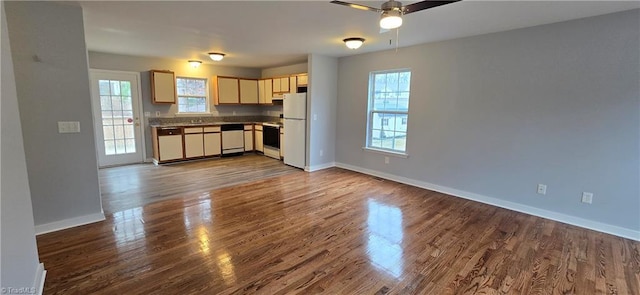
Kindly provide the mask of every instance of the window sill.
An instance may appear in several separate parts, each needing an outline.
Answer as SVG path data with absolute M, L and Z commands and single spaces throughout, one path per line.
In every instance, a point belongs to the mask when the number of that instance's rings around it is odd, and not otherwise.
M 376 153 L 383 154 L 396 157 L 403 158 L 408 158 L 409 156 L 407 153 L 397 152 L 380 149 L 373 148 L 369 147 L 363 147 L 361 148 L 365 151 Z

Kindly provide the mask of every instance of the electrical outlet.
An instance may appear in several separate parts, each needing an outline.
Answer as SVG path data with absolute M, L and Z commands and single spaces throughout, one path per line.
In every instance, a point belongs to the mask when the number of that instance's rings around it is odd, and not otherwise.
M 389 164 L 389 157 L 387 156 L 385 156 L 384 159 L 385 164 Z
M 159 112 L 161 111 L 156 111 L 155 114 L 156 117 L 159 117 L 161 113 Z
M 582 201 L 583 203 L 592 204 L 593 197 L 593 193 L 587 192 L 583 192 L 582 197 Z
M 546 195 L 547 186 L 544 184 L 538 184 L 537 189 L 537 193 L 542 195 Z

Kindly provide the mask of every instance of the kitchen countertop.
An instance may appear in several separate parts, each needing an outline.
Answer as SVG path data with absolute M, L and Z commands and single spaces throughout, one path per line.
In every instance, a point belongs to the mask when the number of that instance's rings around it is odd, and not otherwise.
M 148 126 L 153 127 L 160 128 L 173 127 L 195 127 L 216 126 L 232 124 L 260 124 L 265 123 L 276 124 L 282 127 L 284 123 L 280 122 L 230 122 L 222 121 L 220 122 L 211 122 L 191 123 L 187 122 L 183 123 L 172 123 L 152 124 Z

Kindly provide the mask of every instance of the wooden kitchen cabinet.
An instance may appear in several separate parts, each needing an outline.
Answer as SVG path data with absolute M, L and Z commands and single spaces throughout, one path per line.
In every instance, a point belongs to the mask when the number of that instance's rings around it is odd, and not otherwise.
M 283 93 L 289 93 L 290 89 L 289 88 L 290 83 L 290 78 L 288 77 L 284 77 L 280 78 L 280 91 Z
M 240 104 L 240 87 L 238 78 L 229 77 L 216 76 L 212 79 L 214 83 L 214 86 L 212 90 L 214 98 L 214 105 L 225 104 Z
M 258 81 L 258 103 L 260 104 L 264 104 L 266 103 L 265 96 L 265 80 L 263 79 L 259 80 Z
M 254 124 L 245 124 L 244 127 L 244 151 L 253 151 L 254 149 L 253 125 Z
M 151 70 L 150 73 L 151 89 L 152 99 L 153 103 L 172 104 L 176 104 L 176 84 L 175 73 L 171 71 Z
M 298 75 L 297 76 L 297 86 L 307 86 L 308 84 L 308 75 L 306 74 L 300 74 Z
M 160 128 L 154 127 L 152 130 L 152 137 L 154 161 L 155 163 L 159 163 L 177 160 L 181 160 L 184 158 L 183 149 L 183 139 L 182 128 L 177 127 L 167 128 Z
M 281 77 L 279 78 L 273 78 L 273 93 L 288 93 L 289 91 L 289 85 L 290 85 L 289 81 L 290 77 Z
M 297 93 L 297 77 L 295 76 L 290 76 L 289 79 L 289 85 L 291 86 L 290 89 L 289 93 Z
M 204 156 L 214 156 L 221 155 L 222 148 L 221 139 L 221 130 L 220 126 L 215 126 L 213 127 L 204 127 L 204 136 L 203 134 L 204 142 Z
M 272 101 L 273 95 L 273 87 L 272 82 L 273 84 L 273 79 L 265 79 L 265 104 L 273 104 L 273 99 Z
M 259 124 L 256 124 L 254 127 L 255 146 L 255 150 L 260 152 L 264 152 L 263 137 L 263 126 Z
M 185 158 L 195 158 L 204 156 L 204 148 L 203 127 L 191 127 L 189 128 L 184 128 L 184 140 L 185 154 Z
M 259 104 L 259 89 L 258 80 L 252 79 L 239 79 L 239 84 L 240 90 L 239 94 L 240 96 L 240 104 Z

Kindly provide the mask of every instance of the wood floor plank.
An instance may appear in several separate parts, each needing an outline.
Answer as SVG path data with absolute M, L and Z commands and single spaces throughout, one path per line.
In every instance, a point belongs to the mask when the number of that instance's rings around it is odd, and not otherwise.
M 336 168 L 306 173 L 258 155 L 229 160 L 225 159 L 165 166 L 138 165 L 104 169 L 100 172 L 107 217 L 106 221 L 38 236 L 40 258 L 48 269 L 44 294 L 397 294 L 640 294 L 640 243 L 568 225 Z M 249 167 L 234 167 L 239 161 L 245 161 Z

